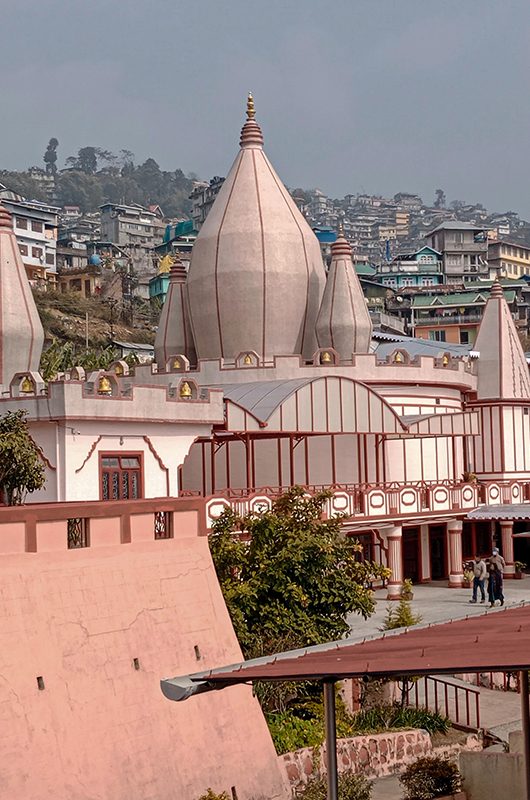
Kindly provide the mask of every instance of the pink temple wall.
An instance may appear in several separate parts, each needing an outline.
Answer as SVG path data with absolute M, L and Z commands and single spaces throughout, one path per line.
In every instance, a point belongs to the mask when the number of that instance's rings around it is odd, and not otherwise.
M 203 507 L 189 508 L 191 501 L 172 500 L 172 508 L 183 502 L 187 510 L 174 514 L 173 539 L 153 540 L 153 502 L 76 504 L 70 513 L 90 515 L 91 547 L 68 551 L 66 544 L 66 520 L 69 504 L 0 511 L 0 800 L 42 800 L 43 796 L 76 800 L 130 800 L 134 798 L 196 800 L 210 786 L 219 793 L 235 787 L 239 800 L 289 797 L 263 716 L 250 688 L 238 687 L 173 704 L 161 695 L 160 678 L 197 671 L 242 658 L 215 575 L 205 536 L 197 535 Z M 123 511 L 126 504 L 130 518 L 125 526 Z M 42 677 L 45 689 L 39 690 L 36 677 Z

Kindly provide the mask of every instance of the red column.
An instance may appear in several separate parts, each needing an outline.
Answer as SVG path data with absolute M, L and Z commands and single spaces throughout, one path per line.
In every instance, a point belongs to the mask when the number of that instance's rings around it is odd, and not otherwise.
M 392 574 L 388 582 L 388 590 L 387 599 L 392 600 L 399 600 L 401 595 L 403 576 L 402 547 L 402 525 L 396 525 L 391 528 L 387 534 L 388 554 L 388 566 L 392 572 Z
M 461 520 L 454 520 L 447 523 L 447 527 L 449 542 L 449 588 L 461 588 L 463 584 L 462 530 L 463 524 Z
M 504 578 L 512 578 L 515 572 L 514 559 L 513 538 L 513 521 L 501 521 L 500 524 L 501 531 L 502 549 L 503 557 L 506 563 L 504 574 Z

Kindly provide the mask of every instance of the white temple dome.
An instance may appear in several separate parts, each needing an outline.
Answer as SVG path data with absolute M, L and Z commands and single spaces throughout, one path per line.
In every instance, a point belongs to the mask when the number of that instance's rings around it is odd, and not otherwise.
M 254 351 L 262 357 L 299 354 L 309 359 L 316 349 L 315 325 L 325 282 L 325 272 L 318 241 L 271 165 L 263 150 L 263 137 L 259 125 L 255 122 L 253 99 L 249 94 L 246 123 L 241 132 L 241 149 L 213 205 L 194 245 L 187 285 L 193 335 L 199 359 L 233 359 L 245 351 Z

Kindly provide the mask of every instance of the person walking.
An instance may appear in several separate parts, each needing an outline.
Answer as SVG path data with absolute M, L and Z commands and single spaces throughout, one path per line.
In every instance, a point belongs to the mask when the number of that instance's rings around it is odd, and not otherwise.
M 480 556 L 476 555 L 473 564 L 473 571 L 474 575 L 473 580 L 473 590 L 472 599 L 468 602 L 477 604 L 477 595 L 479 588 L 481 595 L 481 603 L 485 603 L 486 598 L 485 595 L 485 583 L 487 576 L 487 568 L 485 562 Z
M 489 559 L 489 564 L 491 565 L 495 564 L 498 568 L 502 576 L 506 565 L 504 558 L 500 555 L 499 550 L 496 546 L 492 550 L 492 554 Z
M 503 576 L 499 565 L 495 562 L 490 562 L 488 586 L 488 597 L 491 607 L 495 606 L 496 601 L 499 600 L 502 607 L 504 605 L 503 586 Z

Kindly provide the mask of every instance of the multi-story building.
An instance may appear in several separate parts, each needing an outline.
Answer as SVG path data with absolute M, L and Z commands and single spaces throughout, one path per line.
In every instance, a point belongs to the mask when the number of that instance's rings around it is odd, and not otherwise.
M 12 215 L 13 226 L 22 258 L 28 278 L 33 285 L 49 283 L 55 284 L 57 269 L 56 256 L 59 208 L 35 202 L 29 202 L 21 199 L 17 200 L 4 199 L 3 203 L 5 207 Z
M 225 177 L 216 176 L 211 179 L 209 183 L 202 182 L 198 182 L 189 197 L 192 204 L 191 214 L 195 229 L 198 231 L 204 222 L 224 182 Z
M 452 284 L 466 282 L 488 277 L 488 252 L 487 227 L 479 227 L 468 223 L 456 222 L 444 222 L 424 237 L 428 245 L 441 254 L 445 279 L 445 283 Z
M 441 284 L 443 280 L 441 254 L 429 247 L 424 247 L 414 252 L 398 254 L 390 263 L 383 262 L 377 268 L 377 278 L 382 284 L 393 288 L 412 287 L 427 287 Z
M 490 284 L 481 290 L 467 291 L 450 294 L 417 294 L 411 298 L 411 335 L 417 338 L 457 344 L 474 344 L 490 293 Z M 505 287 L 504 296 L 518 330 L 526 334 L 528 322 L 528 301 L 520 290 Z
M 519 243 L 512 243 L 501 240 L 497 241 L 489 241 L 488 246 L 488 265 L 492 279 L 496 276 L 508 278 L 519 278 L 525 275 L 530 275 L 530 248 Z
M 165 228 L 156 213 L 136 204 L 130 205 L 107 203 L 100 207 L 101 215 L 101 238 L 126 249 L 138 269 L 142 264 L 147 268 L 151 268 L 152 254 L 153 248 L 162 241 Z

